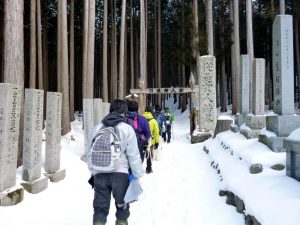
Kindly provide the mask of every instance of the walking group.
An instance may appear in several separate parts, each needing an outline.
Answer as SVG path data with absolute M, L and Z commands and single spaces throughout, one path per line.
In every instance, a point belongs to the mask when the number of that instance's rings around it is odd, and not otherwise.
M 105 225 L 110 208 L 111 194 L 115 200 L 116 212 L 116 225 L 128 225 L 129 210 L 130 206 L 128 202 L 123 201 L 129 185 L 133 181 L 138 182 L 143 175 L 153 173 L 152 163 L 154 152 L 159 149 L 161 135 L 163 142 L 170 143 L 172 134 L 172 124 L 174 120 L 174 116 L 168 107 L 161 109 L 160 105 L 155 105 L 155 107 L 147 106 L 142 115 L 138 113 L 139 104 L 135 101 L 114 100 L 111 104 L 109 113 L 93 130 L 91 134 L 87 164 L 91 174 L 89 182 L 94 189 L 94 199 L 93 204 L 94 210 L 93 225 Z M 146 160 L 146 169 L 144 172 L 143 165 Z

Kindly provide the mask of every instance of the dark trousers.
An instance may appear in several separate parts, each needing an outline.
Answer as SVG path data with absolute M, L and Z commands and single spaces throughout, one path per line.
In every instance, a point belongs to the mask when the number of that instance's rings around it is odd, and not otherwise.
M 162 132 L 162 135 L 164 142 L 168 141 L 166 142 L 170 142 L 171 138 L 171 127 L 167 127 L 166 130 L 167 131 Z
M 129 184 L 128 174 L 124 173 L 101 173 L 94 176 L 94 188 L 95 192 L 93 205 L 94 209 L 93 224 L 95 224 L 98 222 L 106 223 L 107 217 L 109 213 L 111 198 L 111 192 L 115 200 L 116 210 L 116 218 L 120 220 L 127 220 L 130 214 L 129 209 L 129 204 L 124 204 L 124 197 Z

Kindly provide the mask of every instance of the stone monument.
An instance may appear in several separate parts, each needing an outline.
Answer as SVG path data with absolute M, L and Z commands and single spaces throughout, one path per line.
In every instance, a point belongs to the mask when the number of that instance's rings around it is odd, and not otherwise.
M 216 126 L 217 119 L 216 98 L 216 73 L 215 56 L 204 56 L 198 57 L 199 62 L 198 65 L 198 75 L 200 96 L 199 101 L 199 106 L 200 106 L 198 118 L 199 118 L 199 126 L 192 136 L 192 143 L 202 142 L 206 140 L 211 137 Z
M 62 103 L 62 94 L 57 92 L 47 92 L 47 96 L 46 127 L 46 143 L 45 166 L 45 172 L 46 170 L 45 176 L 49 178 L 51 182 L 57 182 L 65 178 L 66 173 L 65 169 L 60 169 L 60 165 L 61 141 L 61 125 Z
M 94 99 L 83 99 L 83 117 L 84 135 L 84 154 L 82 158 L 85 162 L 89 147 L 89 142 L 90 134 L 94 126 L 94 109 L 93 107 Z
M 98 98 L 95 98 L 93 103 L 93 107 L 94 121 L 94 126 L 96 126 L 100 121 L 101 123 L 102 117 L 102 99 Z
M 260 135 L 259 140 L 269 146 L 274 152 L 277 149 L 283 149 L 283 137 L 287 137 L 292 131 L 300 127 L 300 116 L 294 115 L 294 65 L 293 58 L 294 60 L 293 51 L 293 23 L 291 15 L 277 15 L 273 24 L 273 66 L 274 108 L 274 113 L 277 115 L 271 116 L 267 116 L 266 121 L 266 127 L 268 131 L 274 132 L 277 136 L 277 138 L 272 137 L 272 141 L 268 140 L 268 138 Z
M 33 193 L 38 193 L 46 189 L 48 185 L 48 177 L 41 177 L 41 162 L 42 140 L 43 118 L 43 111 L 44 91 L 35 89 L 25 89 L 25 95 L 24 118 L 24 123 L 23 146 L 23 172 L 22 177 L 25 182 L 21 183 L 21 184 L 28 192 Z
M 17 85 L 13 84 L 4 83 L 0 83 L 0 206 L 10 206 L 15 205 L 22 201 L 24 196 L 24 191 L 23 187 L 17 187 L 16 184 L 17 152 L 18 152 L 19 126 L 20 115 L 21 95 L 21 87 Z

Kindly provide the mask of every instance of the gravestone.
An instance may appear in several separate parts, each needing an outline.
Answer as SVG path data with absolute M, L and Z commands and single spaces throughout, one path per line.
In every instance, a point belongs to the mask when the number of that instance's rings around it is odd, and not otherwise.
M 261 58 L 258 58 L 254 59 L 254 76 L 253 89 L 253 93 L 252 106 L 253 104 L 252 113 L 255 115 L 264 115 L 265 113 L 265 65 L 265 59 Z
M 20 111 L 21 99 L 21 87 L 17 85 L 13 84 L 4 83 L 0 83 L 0 206 L 9 206 L 17 204 L 23 200 L 24 193 L 24 189 L 21 187 L 16 187 L 16 179 L 17 157 L 18 148 L 19 130 Z
M 94 113 L 93 104 L 94 100 L 92 99 L 83 99 L 83 111 L 84 137 L 84 154 L 82 158 L 85 162 L 87 154 L 88 153 L 89 143 L 90 134 L 94 126 Z
M 102 106 L 101 102 L 102 104 L 102 99 L 98 98 L 95 98 L 93 103 L 93 107 L 94 121 L 94 126 L 96 126 L 100 121 L 101 123 L 102 117 L 102 111 L 101 106 Z
M 45 170 L 46 172 L 45 176 L 49 178 L 51 182 L 57 182 L 65 178 L 66 173 L 65 169 L 60 169 L 61 137 L 61 132 L 62 98 L 62 94 L 57 92 L 47 92 L 46 125 L 46 143 L 45 166 Z
M 285 139 L 283 144 L 287 154 L 286 161 L 286 171 L 287 175 L 299 181 L 300 181 L 300 141 Z
M 199 125 L 198 129 L 197 136 L 202 136 L 206 138 L 195 138 L 204 141 L 211 137 L 214 130 L 216 126 L 217 119 L 216 98 L 216 64 L 214 56 L 202 56 L 198 58 L 198 71 L 199 89 L 200 95 L 199 102 L 200 108 L 198 117 L 199 119 Z
M 249 108 L 250 110 L 249 101 L 250 94 L 249 87 L 249 79 L 250 73 L 249 66 L 250 62 L 249 55 L 241 55 L 241 74 L 240 87 L 240 93 L 238 94 L 238 98 L 239 106 L 238 110 L 242 115 L 246 115 L 250 113 Z
M 25 95 L 24 118 L 24 123 L 23 146 L 23 172 L 22 177 L 25 182 L 21 183 L 26 190 L 31 193 L 38 193 L 46 189 L 48 185 L 48 179 L 45 177 L 41 178 L 41 162 L 42 140 L 43 118 L 43 113 L 44 91 L 35 89 L 25 89 Z
M 287 137 L 291 132 L 300 126 L 300 116 L 294 115 L 294 78 L 293 33 L 293 25 L 292 16 L 288 15 L 277 15 L 273 24 L 273 70 L 274 104 L 274 112 L 279 115 L 266 116 L 266 129 L 273 132 L 278 136 L 273 139 L 274 144 L 276 141 L 276 146 L 283 146 L 283 137 Z

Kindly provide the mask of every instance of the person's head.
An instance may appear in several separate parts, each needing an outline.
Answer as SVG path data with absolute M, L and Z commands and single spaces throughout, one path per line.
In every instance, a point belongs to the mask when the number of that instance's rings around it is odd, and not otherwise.
M 138 112 L 138 108 L 139 108 L 138 102 L 134 101 L 128 101 L 127 106 L 128 104 L 128 111 L 131 112 Z
M 161 111 L 161 109 L 160 105 L 156 104 L 155 107 L 155 111 Z
M 116 99 L 117 100 L 113 100 L 110 106 L 110 110 L 109 111 L 110 113 L 115 112 L 119 112 L 117 113 L 123 114 L 127 112 L 128 110 L 127 104 L 124 100 Z
M 151 112 L 152 114 L 153 110 L 151 106 L 147 106 L 145 110 L 145 112 Z

